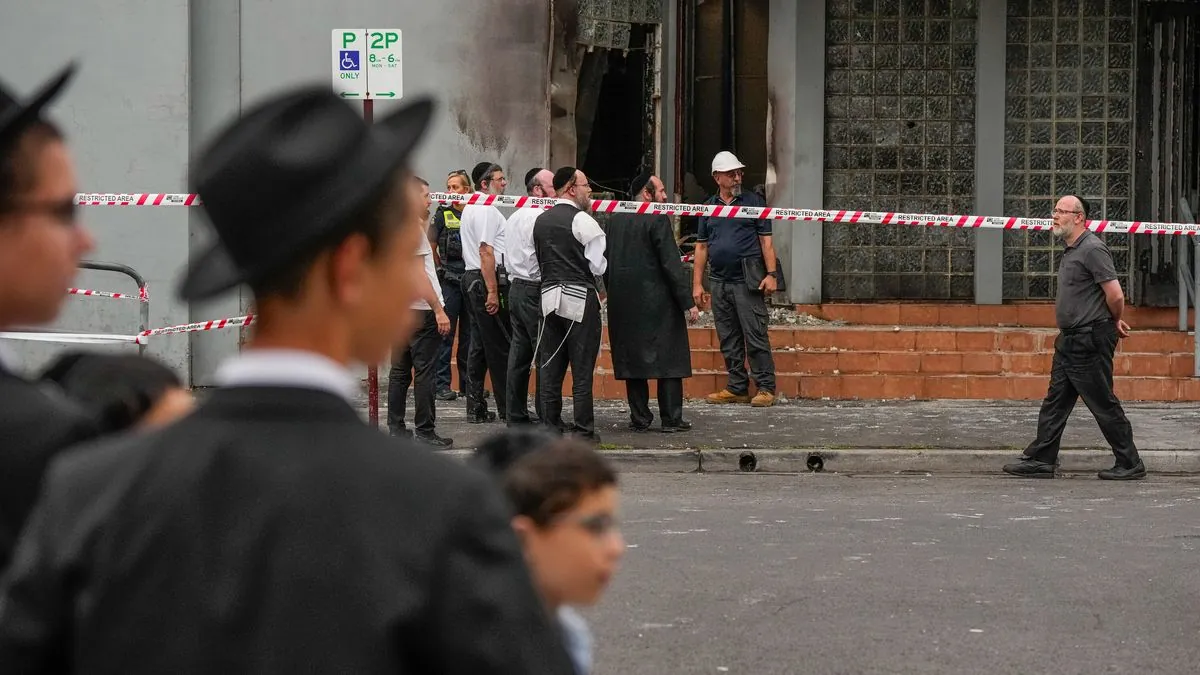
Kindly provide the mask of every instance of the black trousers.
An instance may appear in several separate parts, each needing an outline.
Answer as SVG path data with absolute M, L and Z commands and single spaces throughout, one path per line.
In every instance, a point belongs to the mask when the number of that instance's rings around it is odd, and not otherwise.
M 1132 428 L 1113 390 L 1113 359 L 1118 339 L 1114 322 L 1105 321 L 1080 329 L 1062 331 L 1055 341 L 1055 350 L 1048 392 L 1041 406 L 1036 439 L 1025 450 L 1026 456 L 1048 463 L 1056 463 L 1062 435 L 1069 416 L 1080 396 L 1096 419 L 1116 458 L 1116 465 L 1123 468 L 1133 467 L 1140 459 L 1134 443 Z
M 677 426 L 682 423 L 683 407 L 683 380 L 679 378 L 659 378 L 657 382 L 657 395 L 660 419 L 664 427 Z M 631 423 L 637 427 L 648 427 L 654 421 L 649 406 L 649 381 L 645 379 L 627 379 L 625 383 L 631 416 Z
M 774 394 L 776 390 L 775 368 L 768 335 L 769 316 L 764 295 L 750 290 L 743 281 L 729 282 L 713 280 L 711 296 L 715 325 L 728 374 L 727 388 L 732 394 L 743 395 L 748 393 L 748 380 L 746 362 L 749 355 L 750 372 L 759 390 Z
M 485 413 L 488 407 L 483 395 L 485 376 L 490 376 L 499 416 L 507 417 L 506 394 L 506 380 L 510 339 L 510 327 L 506 300 L 501 294 L 501 309 L 495 314 L 488 314 L 485 307 L 487 291 L 480 271 L 472 270 L 465 273 L 462 280 L 463 295 L 471 318 L 471 333 L 467 372 L 467 415 L 479 415 Z
M 407 346 L 397 350 L 393 356 L 388 385 L 388 426 L 391 431 L 405 430 L 406 400 L 409 388 L 415 380 L 414 400 L 415 408 L 415 427 L 418 434 L 428 435 L 434 433 L 436 418 L 435 405 L 437 360 L 442 337 L 438 332 L 433 310 L 418 311 L 422 316 L 419 326 Z
M 514 279 L 510 287 L 509 298 L 509 309 L 512 329 L 507 369 L 507 408 L 509 425 L 531 423 L 528 405 L 528 389 L 531 367 L 535 359 L 535 349 L 542 321 L 540 302 L 540 283 Z M 542 406 L 536 388 L 533 396 L 534 407 L 537 417 L 542 417 Z
M 599 300 L 593 288 L 589 293 L 582 322 L 576 323 L 555 314 L 545 316 L 542 339 L 538 351 L 539 381 L 539 396 L 542 406 L 544 426 L 563 431 L 575 431 L 587 436 L 595 435 L 592 385 L 595 365 L 601 341 L 601 325 Z M 562 389 L 568 365 L 570 366 L 573 382 L 572 398 L 574 423 L 571 428 L 562 423 Z
M 450 332 L 442 338 L 442 344 L 439 352 L 437 372 L 437 391 L 452 389 L 451 361 L 456 333 L 459 341 L 456 351 L 460 390 L 465 392 L 467 379 L 466 372 L 468 361 L 471 329 L 470 316 L 463 299 L 461 280 L 456 277 L 452 280 L 443 280 L 441 284 L 445 305 L 445 309 L 451 324 Z

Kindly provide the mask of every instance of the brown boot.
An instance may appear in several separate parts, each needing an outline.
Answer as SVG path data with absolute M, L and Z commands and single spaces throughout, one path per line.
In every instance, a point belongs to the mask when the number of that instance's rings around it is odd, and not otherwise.
M 740 395 L 734 394 L 727 389 L 722 390 L 708 395 L 706 402 L 716 404 L 741 403 L 749 403 L 750 397 L 745 394 Z
M 774 405 L 776 401 L 776 396 L 772 393 L 760 390 L 752 400 L 750 404 L 754 407 L 770 407 Z

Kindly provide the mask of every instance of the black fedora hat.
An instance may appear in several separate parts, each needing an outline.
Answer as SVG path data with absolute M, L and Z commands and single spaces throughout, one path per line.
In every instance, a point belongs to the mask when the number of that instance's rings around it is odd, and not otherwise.
M 218 240 L 190 264 L 177 291 L 182 300 L 203 300 L 246 283 L 264 280 L 337 231 L 354 212 L 385 187 L 386 181 L 403 165 L 424 134 L 433 114 L 433 100 L 423 97 L 370 125 L 346 102 L 324 86 L 295 89 L 253 107 L 216 136 L 193 168 L 192 182 Z
M 41 87 L 39 91 L 24 103 L 17 100 L 4 85 L 0 83 L 0 149 L 6 148 L 21 135 L 24 130 L 39 119 L 44 108 L 59 95 L 76 70 L 76 65 L 73 61 L 61 70 Z

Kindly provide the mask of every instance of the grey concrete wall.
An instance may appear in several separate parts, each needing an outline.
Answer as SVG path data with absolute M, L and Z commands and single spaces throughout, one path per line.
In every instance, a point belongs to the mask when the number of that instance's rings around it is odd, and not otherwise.
M 768 200 L 774 206 L 819 209 L 823 204 L 825 47 L 825 0 L 772 0 L 770 7 L 770 29 L 768 37 Z M 793 303 L 817 303 L 821 302 L 823 224 L 819 222 L 775 222 L 773 235 L 776 249 L 784 268 L 788 285 L 787 300 Z
M 25 94 L 70 58 L 79 58 L 82 68 L 51 114 L 68 135 L 75 156 L 81 192 L 174 192 L 182 190 L 188 150 L 188 5 L 186 0 L 132 0 L 118 4 L 80 2 L 72 0 L 4 0 L 0 18 L 0 78 Z M 152 325 L 167 325 L 187 321 L 187 309 L 170 299 L 171 286 L 188 250 L 187 211 L 181 208 L 143 208 L 89 207 L 82 218 L 95 235 L 99 246 L 91 258 L 131 265 L 149 280 Z M 70 297 L 55 327 L 80 331 L 129 334 L 137 332 L 137 307 L 132 302 Z M 181 371 L 187 366 L 186 341 L 175 338 L 156 341 L 148 351 Z M 38 366 L 63 347 L 51 344 L 5 341 L 28 366 Z M 121 292 L 134 290 L 131 282 L 110 273 L 86 273 L 77 279 L 77 286 Z M 134 346 L 116 346 L 105 349 L 134 351 Z
M 978 86 L 976 104 L 976 165 L 975 170 L 976 214 L 989 215 L 1004 213 L 1004 176 L 1005 86 Z M 1005 81 L 1006 0 L 980 0 L 978 7 L 978 40 L 976 81 L 980 83 L 997 83 Z M 975 233 L 975 304 L 1003 304 L 1003 230 L 980 230 Z
M 448 0 L 433 5 L 412 0 L 191 0 L 132 0 L 118 4 L 80 3 L 73 0 L 6 1 L 0 30 L 0 55 L 5 81 L 26 92 L 71 55 L 83 59 L 83 71 L 55 111 L 72 140 L 80 167 L 81 192 L 186 192 L 189 153 L 242 108 L 300 82 L 330 82 L 330 31 L 335 28 L 398 27 L 403 33 L 405 96 L 433 93 L 441 104 L 435 126 L 415 158 L 416 167 L 436 188 L 450 169 L 469 168 L 482 159 L 498 160 L 514 177 L 545 161 L 547 120 L 545 64 L 549 29 L 549 0 L 506 0 L 502 3 Z M 208 235 L 202 219 L 186 209 L 94 207 L 84 215 L 100 241 L 93 258 L 125 263 L 141 271 L 151 282 L 151 325 L 161 326 L 239 313 L 244 303 L 236 294 L 192 309 L 174 300 L 172 291 L 190 252 L 201 248 Z M 174 336 L 157 339 L 148 351 L 205 385 L 216 363 L 237 350 L 236 332 L 223 335 Z M 137 312 L 132 303 L 72 298 L 56 327 L 92 332 L 135 332 Z M 24 360 L 37 365 L 62 347 L 57 345 L 10 342 Z M 129 290 L 129 284 L 105 275 L 88 273 L 77 284 L 102 290 Z M 377 101 L 376 118 L 386 115 L 398 103 Z

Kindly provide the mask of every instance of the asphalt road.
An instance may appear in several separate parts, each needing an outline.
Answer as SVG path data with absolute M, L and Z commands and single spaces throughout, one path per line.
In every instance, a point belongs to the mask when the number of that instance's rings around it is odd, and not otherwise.
M 828 475 L 634 474 L 622 476 L 624 532 L 629 549 L 612 587 L 600 605 L 587 612 L 597 641 L 596 675 L 662 675 L 670 673 L 813 674 L 1002 674 L 1197 673 L 1200 662 L 1200 479 L 1154 477 L 1134 483 L 1108 483 L 1089 478 L 1037 482 L 1006 478 L 845 477 Z

